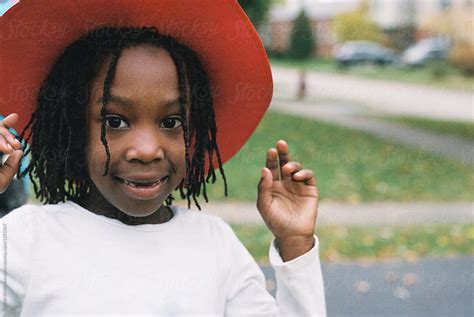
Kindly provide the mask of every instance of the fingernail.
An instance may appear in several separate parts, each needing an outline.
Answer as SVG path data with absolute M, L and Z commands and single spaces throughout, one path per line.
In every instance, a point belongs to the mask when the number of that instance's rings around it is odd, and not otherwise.
M 265 175 L 265 170 L 263 167 L 261 171 L 262 179 Z

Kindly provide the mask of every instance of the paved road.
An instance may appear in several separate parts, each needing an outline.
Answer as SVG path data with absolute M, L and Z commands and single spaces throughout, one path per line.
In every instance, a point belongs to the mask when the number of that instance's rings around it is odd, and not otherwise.
M 377 113 L 368 108 L 348 103 L 334 102 L 299 102 L 287 100 L 274 100 L 271 105 L 271 109 L 286 113 L 298 115 L 305 118 L 312 118 L 349 128 L 366 132 L 386 140 L 437 154 L 467 164 L 474 165 L 474 140 L 446 135 L 442 135 L 431 133 L 421 129 L 413 128 L 403 125 L 372 117 Z
M 474 273 L 473 269 L 474 257 L 459 257 L 457 258 L 426 258 L 417 263 L 397 262 L 365 264 L 355 263 L 322 264 L 323 277 L 325 281 L 325 287 L 328 316 L 474 316 L 473 304 L 474 292 Z M 267 288 L 275 297 L 275 287 L 274 272 L 271 267 L 261 267 L 267 279 Z
M 326 73 L 308 72 L 307 81 L 307 89 L 309 97 L 321 100 L 335 100 L 364 105 L 375 111 L 391 114 L 400 114 L 442 119 L 448 119 L 473 122 L 474 93 L 437 88 L 419 85 L 399 83 L 390 81 L 363 79 L 356 77 Z M 272 66 L 272 71 L 274 79 L 274 99 L 286 98 L 296 96 L 296 91 L 298 80 L 298 72 L 293 69 Z
M 381 202 L 354 204 L 331 202 L 322 201 L 318 208 L 318 225 L 336 224 L 347 225 L 396 225 L 419 224 L 452 223 L 465 224 L 474 222 L 473 204 L 469 202 L 417 202 L 407 203 Z M 233 224 L 263 224 L 263 221 L 254 203 L 211 202 L 202 206 L 204 212 L 216 215 L 222 218 L 227 222 Z M 184 206 L 181 201 L 177 204 Z

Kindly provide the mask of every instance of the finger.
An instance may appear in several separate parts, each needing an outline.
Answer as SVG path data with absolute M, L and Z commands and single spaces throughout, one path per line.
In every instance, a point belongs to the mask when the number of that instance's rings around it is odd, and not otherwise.
M 0 133 L 0 157 L 2 153 L 3 154 L 12 154 L 14 150 L 12 146 L 9 143 L 3 134 Z
M 17 123 L 18 119 L 18 115 L 19 114 L 13 113 L 9 115 L 2 120 L 0 122 L 0 126 L 6 126 L 4 127 L 10 128 L 12 127 Z
M 304 182 L 306 185 L 315 186 L 317 182 L 315 177 L 313 171 L 309 170 L 301 170 L 294 174 L 293 175 L 293 179 L 296 181 L 300 182 Z
M 0 168 L 0 193 L 4 192 L 13 179 L 18 170 L 20 163 L 21 158 L 23 155 L 23 150 L 17 150 L 12 153 L 5 162 Z
M 21 144 L 15 137 L 8 129 L 9 128 L 13 127 L 17 122 L 19 117 L 17 113 L 12 113 L 0 121 L 0 134 L 2 134 L 13 149 L 17 149 L 15 150 L 21 149 Z M 12 152 L 7 152 L 10 153 Z
M 279 178 L 279 170 L 278 157 L 277 150 L 273 148 L 272 148 L 267 151 L 266 162 L 266 167 L 268 168 L 272 175 L 272 179 L 274 180 L 278 180 Z
M 1 127 L 0 128 L 0 136 L 3 136 L 2 141 L 4 141 L 10 145 L 13 149 L 17 150 L 21 149 L 21 144 L 16 138 L 7 128 Z M 9 154 L 11 153 L 10 151 Z
M 280 168 L 290 161 L 291 161 L 291 159 L 289 153 L 289 149 L 287 143 L 283 140 L 279 140 L 277 143 L 278 159 L 279 157 Z
M 268 168 L 264 167 L 262 170 L 262 175 L 258 187 L 257 208 L 263 215 L 270 205 L 272 201 L 272 193 L 271 188 L 272 190 L 273 177 L 271 172 Z
M 296 162 L 289 162 L 283 166 L 281 170 L 282 170 L 282 172 L 281 176 L 282 180 L 291 180 L 292 176 L 292 174 L 296 173 L 302 169 L 302 167 L 300 163 Z

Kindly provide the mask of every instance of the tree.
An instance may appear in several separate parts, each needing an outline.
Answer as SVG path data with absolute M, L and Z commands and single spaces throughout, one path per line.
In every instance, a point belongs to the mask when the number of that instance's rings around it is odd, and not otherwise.
M 239 0 L 239 3 L 250 19 L 256 28 L 258 28 L 257 26 L 261 24 L 265 21 L 266 16 L 272 4 L 276 0 Z
M 311 23 L 303 9 L 297 17 L 293 23 L 288 52 L 289 57 L 296 59 L 305 59 L 311 57 L 314 51 L 315 47 L 315 37 L 312 32 Z
M 463 72 L 467 76 L 474 76 L 474 45 L 464 42 L 466 43 L 458 43 L 451 51 L 449 55 L 449 59 L 452 64 Z
M 377 25 L 368 18 L 366 14 L 361 9 L 356 11 L 343 13 L 338 15 L 334 20 L 333 25 L 333 30 L 339 42 L 342 42 L 354 40 L 366 40 L 379 42 L 383 37 Z

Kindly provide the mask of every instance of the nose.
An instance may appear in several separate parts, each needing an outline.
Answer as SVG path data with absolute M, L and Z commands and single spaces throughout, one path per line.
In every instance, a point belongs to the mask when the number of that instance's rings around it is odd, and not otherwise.
M 144 131 L 137 131 L 134 136 L 129 147 L 126 152 L 126 159 L 129 161 L 138 161 L 142 163 L 150 163 L 154 161 L 164 159 L 164 144 L 156 131 L 148 130 Z

